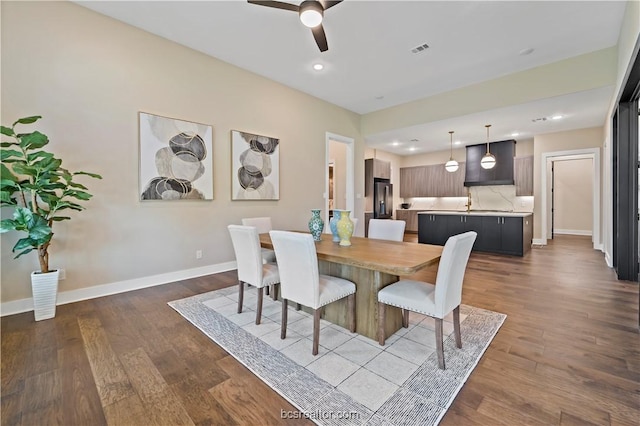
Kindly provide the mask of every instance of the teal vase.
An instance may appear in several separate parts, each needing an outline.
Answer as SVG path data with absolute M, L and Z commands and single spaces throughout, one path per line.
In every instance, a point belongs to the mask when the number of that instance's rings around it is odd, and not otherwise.
M 308 223 L 310 233 L 313 237 L 314 241 L 321 241 L 321 236 L 324 229 L 324 222 L 320 215 L 321 209 L 311 209 L 312 216 Z
M 337 224 L 337 228 L 338 234 L 340 238 L 340 246 L 351 246 L 351 242 L 350 240 L 353 234 L 354 226 L 353 222 L 350 218 L 350 211 L 346 210 L 342 210 L 340 219 Z
M 338 234 L 337 227 L 337 223 L 340 219 L 341 215 L 340 214 L 341 210 L 335 209 L 333 211 L 333 217 L 330 219 L 329 224 L 330 229 L 332 233 L 333 238 L 332 241 L 338 243 L 336 242 L 340 242 L 340 238 Z

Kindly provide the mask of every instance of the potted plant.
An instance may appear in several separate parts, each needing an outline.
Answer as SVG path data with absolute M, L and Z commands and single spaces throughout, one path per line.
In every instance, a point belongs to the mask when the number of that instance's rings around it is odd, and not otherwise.
M 42 116 L 33 116 L 19 119 L 10 127 L 1 126 L 1 134 L 13 140 L 0 143 L 1 160 L 0 171 L 0 207 L 13 207 L 13 218 L 0 221 L 0 233 L 11 231 L 25 232 L 26 236 L 18 240 L 12 250 L 16 254 L 16 258 L 35 250 L 39 258 L 40 270 L 31 274 L 35 321 L 51 318 L 55 316 L 59 270 L 51 271 L 49 267 L 49 250 L 53 235 L 52 227 L 53 222 L 71 219 L 60 212 L 68 209 L 79 211 L 85 209 L 78 202 L 89 200 L 92 196 L 84 185 L 74 181 L 75 176 L 84 175 L 100 179 L 100 175 L 84 172 L 70 172 L 62 166 L 62 161 L 43 149 L 49 142 L 48 136 L 36 131 L 25 133 L 16 133 L 16 126 L 35 123 Z

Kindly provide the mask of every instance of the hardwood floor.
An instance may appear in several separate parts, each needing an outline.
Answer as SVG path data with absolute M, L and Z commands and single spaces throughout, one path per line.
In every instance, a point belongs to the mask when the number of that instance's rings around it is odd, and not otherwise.
M 1 425 L 175 425 L 190 424 L 205 425 L 312 424 L 306 421 L 281 419 L 281 411 L 295 409 L 167 305 L 170 301 L 236 284 L 234 271 L 57 307 L 57 318 L 34 323 L 33 312 L 1 318 Z M 638 329 L 638 283 L 616 281 L 614 272 L 606 267 L 602 253 L 591 250 L 589 237 L 560 236 L 543 248 L 535 248 L 523 258 L 473 253 L 469 262 L 463 292 L 463 303 L 508 314 L 506 321 L 440 424 L 445 425 L 639 425 L 640 415 L 640 337 Z M 433 280 L 435 269 L 418 274 L 417 278 Z

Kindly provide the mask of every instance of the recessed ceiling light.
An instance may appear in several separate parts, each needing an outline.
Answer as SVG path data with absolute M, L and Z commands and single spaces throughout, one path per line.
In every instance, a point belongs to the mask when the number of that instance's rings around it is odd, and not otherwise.
M 532 48 L 526 48 L 519 51 L 519 53 L 520 56 L 525 56 L 530 54 L 534 52 L 534 49 Z
M 414 151 L 418 148 L 414 147 L 411 147 L 410 146 L 409 151 Z
M 454 144 L 456 145 L 460 145 L 461 143 L 461 141 L 457 140 L 459 141 L 455 141 Z
M 558 120 L 563 118 L 563 116 L 561 115 L 555 115 L 550 118 L 553 120 Z
M 510 135 L 513 137 L 519 136 L 519 133 L 518 132 L 514 132 Z
M 390 144 L 393 146 L 398 146 L 401 144 L 397 141 L 395 141 Z
M 320 71 L 324 69 L 324 65 L 320 63 L 317 63 L 313 65 L 313 69 L 317 71 Z

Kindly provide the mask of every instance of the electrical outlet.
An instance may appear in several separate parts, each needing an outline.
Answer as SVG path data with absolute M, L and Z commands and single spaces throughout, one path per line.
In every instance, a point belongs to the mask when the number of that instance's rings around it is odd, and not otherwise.
M 65 269 L 59 268 L 59 275 L 58 277 L 59 281 L 67 279 L 66 278 L 66 273 Z
M 203 254 L 202 250 L 197 250 L 196 253 L 196 259 L 201 259 Z

